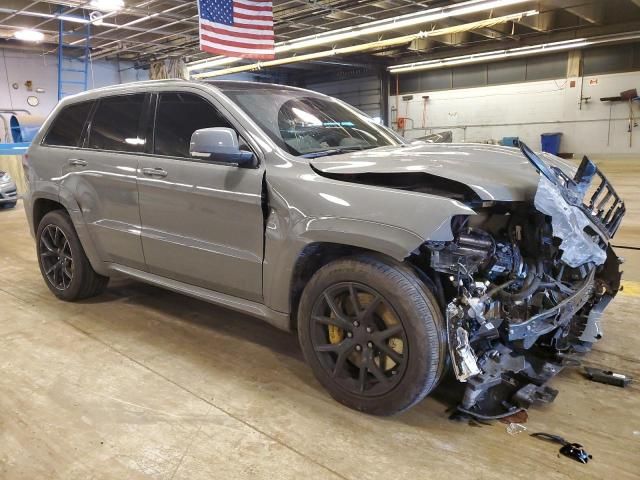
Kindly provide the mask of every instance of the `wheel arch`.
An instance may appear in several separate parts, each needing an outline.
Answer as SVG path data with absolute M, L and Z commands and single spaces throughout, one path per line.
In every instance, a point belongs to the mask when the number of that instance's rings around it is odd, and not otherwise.
M 30 226 L 33 230 L 34 236 L 42 219 L 48 213 L 52 211 L 61 210 L 68 214 L 84 251 L 93 269 L 99 274 L 105 276 L 109 276 L 109 272 L 101 258 L 90 235 L 87 227 L 83 219 L 81 211 L 77 205 L 69 205 L 67 201 L 59 197 L 54 199 L 51 196 L 44 195 L 33 198 L 30 215 Z
M 425 241 L 413 232 L 388 225 L 349 219 L 324 218 L 320 219 L 307 220 L 296 226 L 286 235 L 276 235 L 278 223 L 271 220 L 270 224 L 277 228 L 267 229 L 264 270 L 265 303 L 274 310 L 289 313 L 291 320 L 291 326 L 295 327 L 295 318 L 301 294 L 306 284 L 315 272 L 329 262 L 342 258 L 364 253 L 374 255 L 396 264 L 404 264 L 413 267 L 405 262 Z
M 40 197 L 33 201 L 31 227 L 35 233 L 36 232 L 41 221 L 44 216 L 48 213 L 52 211 L 59 210 L 63 210 L 68 213 L 67 209 L 58 201 L 53 199 L 44 197 Z

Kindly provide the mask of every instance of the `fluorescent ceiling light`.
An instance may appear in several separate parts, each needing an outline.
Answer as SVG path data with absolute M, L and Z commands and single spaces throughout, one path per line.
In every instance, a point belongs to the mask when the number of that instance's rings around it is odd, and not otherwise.
M 124 0 L 92 0 L 90 4 L 91 7 L 103 11 L 116 11 L 124 8 Z
M 275 52 L 280 53 L 308 48 L 316 46 L 325 45 L 366 35 L 405 28 L 452 17 L 476 13 L 526 2 L 531 0 L 473 0 L 445 7 L 429 9 L 387 19 L 370 22 L 355 26 L 335 30 L 316 35 L 307 36 L 284 42 L 277 42 L 275 46 Z M 188 71 L 205 69 L 237 62 L 241 58 L 229 57 L 216 57 L 214 58 L 190 63 L 186 66 Z
M 68 15 L 58 15 L 54 17 L 59 20 L 68 22 L 84 24 L 90 23 L 90 20 L 85 19 L 85 18 Z
M 597 38 L 591 39 L 582 38 L 566 41 L 562 41 L 538 45 L 528 46 L 480 53 L 425 61 L 388 67 L 389 73 L 401 73 L 413 71 L 442 68 L 449 66 L 482 62 L 503 59 L 513 57 L 538 54 L 554 51 L 581 48 L 590 45 L 613 41 L 626 40 L 619 38 Z
M 44 39 L 44 34 L 39 31 L 31 29 L 22 29 L 14 32 L 14 37 L 19 40 L 30 42 L 42 42 Z

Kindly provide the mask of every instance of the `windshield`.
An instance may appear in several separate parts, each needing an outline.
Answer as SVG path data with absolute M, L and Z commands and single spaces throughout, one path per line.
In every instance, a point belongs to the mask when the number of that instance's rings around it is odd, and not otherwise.
M 223 88 L 223 93 L 244 110 L 264 131 L 280 147 L 295 156 L 313 157 L 401 144 L 405 142 L 389 129 L 380 125 L 358 110 L 330 97 L 314 95 L 310 92 L 271 88 L 267 89 Z

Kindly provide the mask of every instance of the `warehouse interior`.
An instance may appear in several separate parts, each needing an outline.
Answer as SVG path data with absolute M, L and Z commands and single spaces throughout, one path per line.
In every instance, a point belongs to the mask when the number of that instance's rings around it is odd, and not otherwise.
M 359 478 L 637 478 L 640 467 L 640 336 L 636 309 L 640 307 L 640 45 L 640 0 L 216 0 L 5 0 L 0 3 L 0 378 L 0 479 Z M 365 291 L 379 292 L 404 327 L 407 276 L 434 306 L 419 311 L 440 319 L 438 332 L 414 337 L 442 345 L 438 377 L 424 399 L 380 416 L 370 402 L 392 394 L 366 397 L 339 397 L 311 367 L 302 325 L 305 308 L 315 312 L 330 288 L 315 300 L 307 297 L 334 263 L 356 258 L 404 272 L 386 289 L 373 283 L 354 294 L 356 314 Z M 596 330 L 591 352 L 558 347 L 573 330 L 549 340 L 541 334 L 532 349 L 558 348 L 552 361 L 563 367 L 525 400 L 500 400 L 501 389 L 487 396 L 508 413 L 484 416 L 464 406 L 475 383 L 460 373 L 460 364 L 486 374 L 486 364 L 451 328 L 453 306 L 488 329 L 490 325 L 494 300 L 519 282 L 535 283 L 538 293 L 515 298 L 511 311 L 499 304 L 505 319 L 519 310 L 566 307 Z M 459 214 L 436 221 L 440 212 L 457 207 L 481 213 L 498 208 L 509 223 L 533 202 L 537 211 L 524 214 L 523 231 L 540 221 L 553 233 L 539 241 L 590 288 L 580 287 L 550 275 L 551 259 L 530 261 L 514 247 L 490 236 L 493 255 L 512 255 L 514 275 L 502 285 L 488 274 L 479 281 L 457 260 L 477 292 L 464 286 L 458 271 L 438 269 L 437 258 L 446 258 Z M 162 98 L 177 89 L 184 93 L 209 90 L 228 127 L 199 130 L 234 130 L 233 160 L 214 161 L 189 133 L 177 181 L 167 153 L 160 173 L 142 167 L 155 165 Z M 240 58 L 202 50 L 202 18 L 223 8 L 265 12 L 273 26 L 274 58 Z M 147 95 L 137 128 L 154 139 L 128 138 L 129 152 L 91 151 L 97 116 L 108 95 Z M 47 215 L 64 216 L 75 239 L 56 250 L 58 266 L 70 247 L 68 280 L 97 295 L 71 298 L 55 292 L 41 251 Z M 395 147 L 323 142 L 324 151 L 292 151 L 293 143 L 272 141 L 270 127 L 285 135 L 302 127 L 367 130 Z M 561 207 L 549 214 L 538 203 L 548 170 L 580 198 L 556 197 L 580 228 L 559 236 Z M 75 102 L 95 102 L 80 119 L 75 146 L 47 143 L 58 117 Z M 297 99 L 299 123 L 266 118 L 268 108 L 254 103 L 254 90 Z M 131 235 L 142 245 L 142 264 L 155 253 L 143 237 L 172 244 L 163 267 L 125 262 Z M 603 260 L 576 266 L 566 261 L 569 241 L 583 235 L 597 246 L 577 243 L 575 257 L 594 247 Z M 422 351 L 408 329 L 400 342 L 403 362 Z M 334 100 L 356 120 L 319 120 L 301 107 L 331 119 Z M 537 376 L 524 369 L 500 381 L 513 386 Z M 334 346 L 353 337 L 332 324 L 327 337 Z M 136 218 L 130 225 L 107 218 L 107 201 L 112 211 Z M 428 187 L 408 185 L 425 172 L 436 182 Z M 123 125 L 135 105 L 130 102 L 115 112 Z M 580 173 L 603 181 L 580 190 Z M 510 353 L 512 358 L 531 350 L 525 339 Z M 358 352 L 370 337 L 354 328 Z M 409 234 L 422 240 L 414 249 L 401 244 Z M 161 226 L 146 235 L 145 216 Z M 375 372 L 354 364 L 376 386 Z M 89 288 L 89 279 L 104 279 L 104 289 Z M 388 376 L 396 376 L 402 362 L 393 360 Z M 239 293 L 248 284 L 260 286 L 252 295 Z M 247 151 L 256 164 L 243 168 Z M 423 270 L 417 257 L 430 251 Z M 111 254 L 95 266 L 102 248 Z M 393 226 L 392 239 L 378 228 Z M 561 439 L 535 438 L 539 431 Z M 464 224 L 468 236 L 481 229 Z M 509 238 L 522 239 L 519 225 Z M 161 224 L 185 229 L 171 233 Z M 592 193 L 591 206 L 578 210 Z M 531 198 L 517 197 L 527 187 Z M 328 299 L 331 316 L 340 317 Z M 514 333 L 501 330 L 501 341 Z M 143 201 L 154 208 L 145 215 Z

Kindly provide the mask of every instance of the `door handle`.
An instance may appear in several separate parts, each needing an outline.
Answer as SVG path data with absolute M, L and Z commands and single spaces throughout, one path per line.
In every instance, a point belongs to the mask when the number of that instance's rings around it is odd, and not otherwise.
M 69 165 L 79 167 L 85 167 L 89 164 L 84 160 L 80 159 L 69 159 L 68 161 Z
M 165 177 L 169 174 L 164 169 L 157 167 L 155 168 L 144 168 L 142 169 L 142 173 L 147 176 L 161 177 Z

